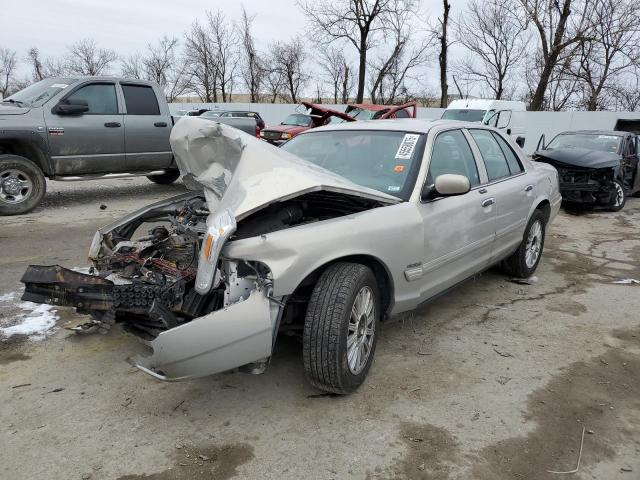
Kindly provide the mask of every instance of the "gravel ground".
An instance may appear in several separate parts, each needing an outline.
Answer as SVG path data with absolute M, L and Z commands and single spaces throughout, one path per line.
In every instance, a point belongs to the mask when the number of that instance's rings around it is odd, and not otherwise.
M 492 270 L 403 319 L 384 325 L 370 377 L 356 393 L 345 397 L 322 396 L 305 382 L 300 344 L 293 339 L 279 339 L 271 366 L 260 376 L 228 373 L 185 383 L 162 383 L 130 367 L 124 360 L 141 350 L 138 342 L 115 329 L 105 336 L 75 336 L 63 327 L 82 322 L 82 318 L 65 308 L 33 313 L 33 305 L 20 303 L 20 276 L 28 264 L 60 264 L 72 267 L 86 266 L 86 252 L 95 229 L 138 207 L 183 191 L 182 185 L 157 186 L 144 179 L 50 184 L 43 206 L 27 216 L 0 218 L 0 328 L 51 315 L 53 327 L 46 335 L 20 334 L 0 340 L 0 477 L 13 480 L 24 479 L 281 479 L 554 479 L 568 477 L 547 471 L 571 471 L 582 454 L 578 472 L 570 477 L 584 479 L 640 479 L 640 284 L 620 285 L 612 282 L 628 278 L 640 279 L 640 200 L 632 199 L 620 213 L 561 214 L 548 232 L 545 252 L 534 285 L 515 284 Z

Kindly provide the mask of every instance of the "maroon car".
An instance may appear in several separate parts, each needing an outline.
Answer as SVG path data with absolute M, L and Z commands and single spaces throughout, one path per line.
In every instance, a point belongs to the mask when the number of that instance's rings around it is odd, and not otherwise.
M 260 133 L 260 138 L 274 145 L 280 145 L 302 132 L 306 130 L 328 124 L 333 118 L 337 118 L 343 121 L 354 121 L 354 118 L 342 112 L 330 109 L 320 105 L 307 102 L 300 102 L 306 109 L 306 113 L 291 113 L 281 124 L 263 129 Z

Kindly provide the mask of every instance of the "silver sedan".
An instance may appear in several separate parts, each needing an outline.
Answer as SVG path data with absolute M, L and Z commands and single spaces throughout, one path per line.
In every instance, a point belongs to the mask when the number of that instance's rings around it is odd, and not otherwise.
M 410 310 L 497 263 L 511 276 L 529 277 L 541 260 L 547 225 L 556 217 L 561 201 L 556 170 L 547 164 L 530 162 L 510 138 L 487 126 L 451 121 L 402 120 L 346 123 L 314 129 L 299 135 L 279 149 L 226 126 L 187 117 L 173 127 L 172 146 L 185 183 L 193 192 L 152 205 L 96 232 L 89 254 L 96 270 L 90 276 L 55 267 L 32 267 L 24 274 L 25 300 L 71 305 L 95 318 L 88 327 L 106 328 L 117 322 L 146 340 L 153 354 L 134 359 L 135 366 L 161 380 L 189 379 L 239 367 L 255 373 L 267 367 L 278 333 L 286 331 L 302 338 L 305 371 L 312 384 L 323 390 L 344 394 L 355 390 L 364 380 L 372 364 L 381 321 Z M 133 235 L 147 224 L 150 231 L 138 239 Z

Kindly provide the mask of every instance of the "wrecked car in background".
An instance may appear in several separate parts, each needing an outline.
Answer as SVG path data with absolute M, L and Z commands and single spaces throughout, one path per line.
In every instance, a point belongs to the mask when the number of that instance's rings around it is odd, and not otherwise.
M 274 145 L 280 145 L 306 130 L 328 124 L 334 119 L 347 122 L 354 121 L 352 117 L 341 112 L 324 107 L 326 106 L 301 101 L 301 105 L 306 109 L 306 113 L 293 113 L 287 116 L 285 120 L 278 125 L 265 128 L 261 130 L 259 134 L 260 138 Z
M 185 183 L 192 192 L 153 204 L 97 231 L 89 251 L 94 271 L 87 275 L 55 266 L 30 266 L 23 276 L 24 300 L 70 306 L 94 318 L 89 326 L 105 329 L 117 321 L 152 348 L 152 355 L 132 359 L 138 368 L 161 380 L 180 380 L 208 375 L 238 367 L 258 374 L 268 364 L 279 331 L 302 338 L 304 368 L 311 383 L 320 389 L 341 394 L 352 392 L 363 382 L 372 363 L 381 321 L 414 308 L 464 280 L 499 262 L 509 274 L 527 278 L 536 270 L 543 250 L 546 226 L 555 217 L 561 201 L 555 168 L 528 161 L 507 137 L 492 128 L 457 122 L 408 120 L 348 123 L 318 128 L 299 135 L 278 150 L 227 126 L 187 117 L 173 129 L 171 141 Z
M 595 131 L 585 130 L 581 131 L 564 132 L 556 136 L 545 146 L 543 137 L 540 141 L 538 150 L 532 155 L 534 160 L 547 163 L 555 167 L 559 173 L 561 193 L 566 206 L 584 205 L 604 207 L 611 211 L 619 211 L 625 206 L 627 196 L 637 194 L 640 190 L 640 179 L 638 173 L 639 151 L 639 137 L 632 133 L 617 131 Z

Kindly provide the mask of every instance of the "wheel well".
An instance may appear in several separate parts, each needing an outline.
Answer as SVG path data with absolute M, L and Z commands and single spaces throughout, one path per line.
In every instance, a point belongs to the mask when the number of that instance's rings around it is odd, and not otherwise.
M 357 263 L 365 265 L 371 269 L 376 279 L 380 293 L 382 318 L 384 319 L 392 306 L 393 298 L 393 283 L 392 278 L 385 265 L 378 259 L 369 255 L 352 255 L 334 259 L 319 267 L 302 280 L 292 295 L 288 299 L 283 322 L 286 323 L 299 323 L 300 319 L 304 319 L 304 312 L 312 291 L 323 271 L 329 266 L 338 262 L 344 262 Z
M 41 149 L 31 143 L 18 140 L 11 140 L 9 141 L 0 141 L 0 155 L 5 154 L 11 154 L 23 157 L 33 162 L 46 174 L 50 174 L 47 167 L 46 155 L 41 150 Z
M 544 216 L 545 220 L 545 224 L 548 223 L 551 213 L 551 208 L 550 204 L 548 200 L 544 200 L 538 204 L 536 208 L 536 210 L 538 210 L 542 212 Z

